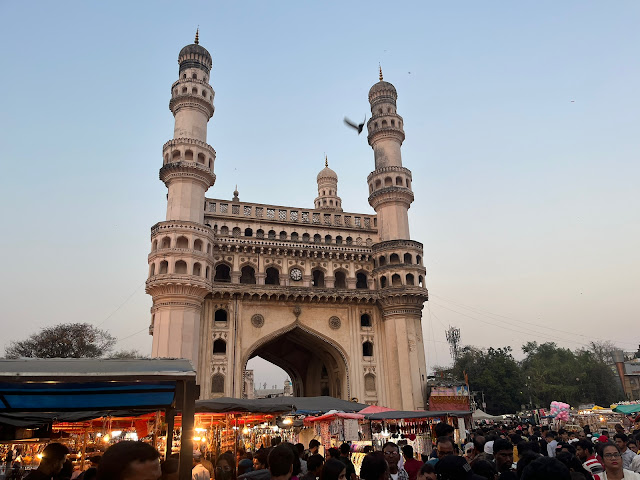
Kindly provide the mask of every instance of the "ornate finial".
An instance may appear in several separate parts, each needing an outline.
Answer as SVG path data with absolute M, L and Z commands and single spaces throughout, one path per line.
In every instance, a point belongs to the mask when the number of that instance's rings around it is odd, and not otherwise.
M 197 44 L 199 44 L 199 26 L 196 31 L 195 39 L 194 43 Z
M 328 161 L 326 153 L 325 156 L 325 167 L 328 167 Z
M 379 80 L 382 81 L 383 81 L 383 75 L 381 66 L 379 63 Z
M 237 183 L 235 189 L 233 193 L 234 195 L 232 201 L 237 202 L 239 201 L 239 193 L 237 187 Z

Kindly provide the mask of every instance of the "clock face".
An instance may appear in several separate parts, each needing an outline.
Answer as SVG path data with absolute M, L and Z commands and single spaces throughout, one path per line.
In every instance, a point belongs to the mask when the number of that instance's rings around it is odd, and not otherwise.
M 293 268 L 290 272 L 290 276 L 292 280 L 297 281 L 301 280 L 302 278 L 302 271 L 298 268 Z

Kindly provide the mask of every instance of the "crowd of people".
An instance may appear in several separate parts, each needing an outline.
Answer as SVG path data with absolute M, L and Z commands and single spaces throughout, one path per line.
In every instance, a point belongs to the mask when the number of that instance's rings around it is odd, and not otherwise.
M 469 432 L 469 438 L 462 448 L 454 441 L 454 428 L 444 423 L 435 426 L 436 442 L 430 455 L 417 455 L 411 446 L 387 442 L 379 452 L 370 447 L 362 462 L 359 475 L 350 459 L 351 446 L 345 443 L 338 448 L 329 448 L 325 456 L 319 454 L 320 442 L 312 439 L 307 449 L 301 444 L 296 445 L 275 439 L 270 448 L 261 448 L 252 454 L 244 451 L 223 453 L 214 459 L 205 459 L 200 451 L 193 451 L 191 480 L 640 480 L 640 456 L 638 452 L 640 417 L 635 430 L 627 433 L 622 425 L 616 425 L 611 437 L 606 430 L 592 433 L 587 426 L 578 431 L 558 430 L 525 424 L 495 427 L 482 427 Z M 90 458 L 91 467 L 83 472 L 69 471 L 68 448 L 60 443 L 49 444 L 43 451 L 40 466 L 26 476 L 27 480 L 178 480 L 179 459 L 174 455 L 161 462 L 158 450 L 143 442 L 124 441 L 110 446 L 101 458 Z

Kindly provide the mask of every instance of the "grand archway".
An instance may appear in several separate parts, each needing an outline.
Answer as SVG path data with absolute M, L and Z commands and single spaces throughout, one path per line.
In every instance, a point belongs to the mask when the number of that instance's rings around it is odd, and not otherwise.
M 348 367 L 344 353 L 333 343 L 312 331 L 296 326 L 296 327 L 261 340 L 255 345 L 246 359 L 245 363 L 252 358 L 259 357 L 283 369 L 289 376 L 292 382 L 294 396 L 315 396 L 326 395 L 345 399 L 349 399 Z

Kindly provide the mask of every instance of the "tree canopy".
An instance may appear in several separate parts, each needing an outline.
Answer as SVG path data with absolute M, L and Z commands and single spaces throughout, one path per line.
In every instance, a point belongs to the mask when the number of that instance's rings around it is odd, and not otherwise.
M 42 358 L 94 358 L 103 356 L 109 353 L 115 344 L 116 339 L 106 331 L 87 323 L 70 323 L 68 324 L 61 324 L 51 327 L 44 328 L 39 332 L 31 335 L 28 339 L 21 341 L 13 341 L 6 349 L 5 354 L 7 358 L 29 357 Z
M 465 380 L 466 373 L 471 391 L 484 392 L 488 413 L 495 414 L 513 413 L 519 410 L 522 405 L 529 405 L 533 408 L 548 408 L 551 401 L 562 401 L 574 406 L 584 403 L 592 403 L 608 405 L 622 398 L 622 392 L 616 375 L 611 367 L 611 354 L 615 347 L 608 343 L 593 343 L 587 348 L 572 351 L 558 346 L 554 342 L 543 343 L 529 342 L 521 347 L 525 357 L 520 363 L 513 358 L 511 347 L 481 349 L 471 346 L 464 346 L 451 368 L 443 368 L 435 367 L 436 373 L 461 381 Z

